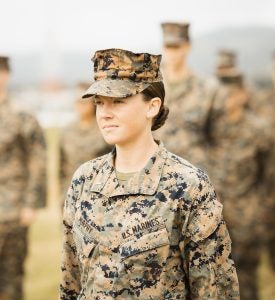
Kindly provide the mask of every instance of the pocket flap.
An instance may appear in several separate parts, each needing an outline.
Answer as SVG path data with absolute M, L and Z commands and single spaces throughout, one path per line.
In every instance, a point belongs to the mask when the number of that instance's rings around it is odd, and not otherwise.
M 82 242 L 82 252 L 85 257 L 89 257 L 94 249 L 98 244 L 96 241 L 87 240 L 85 237 Z
M 74 225 L 73 228 L 74 233 L 74 237 L 75 243 L 79 253 L 86 257 L 89 257 L 94 248 L 98 245 L 98 241 L 96 240 L 91 236 L 90 236 L 83 231 L 80 226 Z
M 122 260 L 126 258 L 137 254 L 143 252 L 156 248 L 160 247 L 164 245 L 169 245 L 168 233 L 167 232 L 166 228 L 161 229 L 161 230 L 146 234 L 138 238 L 128 241 L 125 243 L 121 245 L 119 250 Z

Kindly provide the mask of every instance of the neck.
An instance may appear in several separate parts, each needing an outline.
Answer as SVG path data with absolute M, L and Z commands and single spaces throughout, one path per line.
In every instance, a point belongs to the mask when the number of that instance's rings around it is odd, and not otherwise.
M 154 140 L 151 133 L 146 139 L 143 137 L 131 143 L 127 143 L 127 145 L 116 145 L 116 157 L 115 164 L 117 171 L 125 173 L 136 172 L 140 171 L 141 169 L 145 167 L 148 161 L 154 154 L 157 150 L 158 146 Z
M 176 82 L 187 77 L 190 73 L 190 71 L 185 61 L 181 61 L 183 62 L 180 64 L 167 64 L 165 67 L 165 76 L 169 82 Z

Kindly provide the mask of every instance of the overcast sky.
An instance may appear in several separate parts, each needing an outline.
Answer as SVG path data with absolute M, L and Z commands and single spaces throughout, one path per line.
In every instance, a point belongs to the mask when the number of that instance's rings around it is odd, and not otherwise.
M 136 51 L 144 51 L 147 44 L 152 48 L 158 48 L 161 43 L 161 32 L 159 24 L 164 21 L 191 21 L 191 34 L 195 36 L 225 27 L 257 25 L 275 27 L 275 0 L 269 0 L 137 0 L 23 0 L 0 0 L 0 53 L 9 55 L 16 52 L 44 51 L 48 48 L 55 47 L 61 51 L 66 50 L 71 51 L 87 49 L 97 49 L 111 47 L 118 47 Z

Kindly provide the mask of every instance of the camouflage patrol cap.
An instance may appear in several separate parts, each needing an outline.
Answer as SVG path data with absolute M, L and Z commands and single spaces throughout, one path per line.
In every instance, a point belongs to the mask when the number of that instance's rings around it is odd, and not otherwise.
M 176 45 L 180 44 L 184 42 L 188 42 L 190 41 L 189 32 L 189 28 L 190 24 L 188 23 L 162 23 L 161 26 L 162 26 L 163 34 L 163 41 L 164 45 Z
M 96 51 L 92 59 L 94 63 L 94 81 L 82 97 L 87 98 L 96 95 L 111 97 L 118 97 L 120 98 L 132 96 L 143 91 L 153 83 L 162 81 L 162 76 L 160 70 L 161 55 L 154 55 L 147 53 L 135 53 L 125 50 L 112 48 L 114 49 L 108 49 Z
M 217 59 L 216 68 L 231 68 L 236 67 L 236 54 L 234 51 L 228 50 L 220 50 L 217 55 Z
M 5 56 L 0 56 L 0 70 L 5 70 L 9 71 L 10 70 L 9 61 L 9 57 Z

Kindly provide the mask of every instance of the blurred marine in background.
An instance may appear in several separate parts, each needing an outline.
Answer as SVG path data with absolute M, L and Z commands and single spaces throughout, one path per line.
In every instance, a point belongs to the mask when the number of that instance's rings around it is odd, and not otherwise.
M 192 73 L 187 64 L 187 58 L 191 47 L 191 43 L 189 33 L 189 23 L 162 23 L 163 37 L 163 50 L 164 56 L 163 75 L 166 88 L 166 93 L 167 105 L 170 111 L 166 126 L 160 129 L 159 137 L 164 143 L 168 150 L 190 161 L 196 166 L 204 168 L 205 164 L 204 137 L 204 127 L 206 119 L 206 115 L 208 108 L 207 93 L 205 83 Z
M 112 149 L 110 148 L 103 139 L 96 122 L 95 113 L 95 107 L 92 101 L 86 101 L 81 98 L 83 93 L 87 90 L 90 84 L 84 82 L 80 82 L 77 87 L 77 99 L 75 103 L 75 108 L 77 115 L 77 120 L 65 127 L 62 131 L 60 143 L 60 178 L 62 195 L 62 199 L 65 199 L 65 195 L 69 187 L 72 176 L 78 167 L 85 162 L 107 153 Z M 63 208 L 63 201 L 62 206 Z
M 260 261 L 261 251 L 264 241 L 265 230 L 264 225 L 266 190 L 268 163 L 268 159 L 270 152 L 270 140 L 265 120 L 254 113 L 251 107 L 254 100 L 243 80 L 243 76 L 237 69 L 235 65 L 236 55 L 230 51 L 220 51 L 216 71 L 218 83 L 212 99 L 207 121 L 208 158 L 208 172 L 220 199 L 224 206 L 224 214 L 232 240 L 232 254 L 236 265 L 240 286 L 241 300 L 254 300 L 259 299 L 257 286 L 258 282 L 257 271 Z
M 1 168 L 0 177 L 0 300 L 19 300 L 23 299 L 22 285 L 24 272 L 24 261 L 27 255 L 27 242 L 28 228 L 35 219 L 36 209 L 44 207 L 46 203 L 46 179 L 45 164 L 46 158 L 44 137 L 41 129 L 34 117 L 13 107 L 9 100 L 7 89 L 10 73 L 9 59 L 0 55 L 0 170 Z

